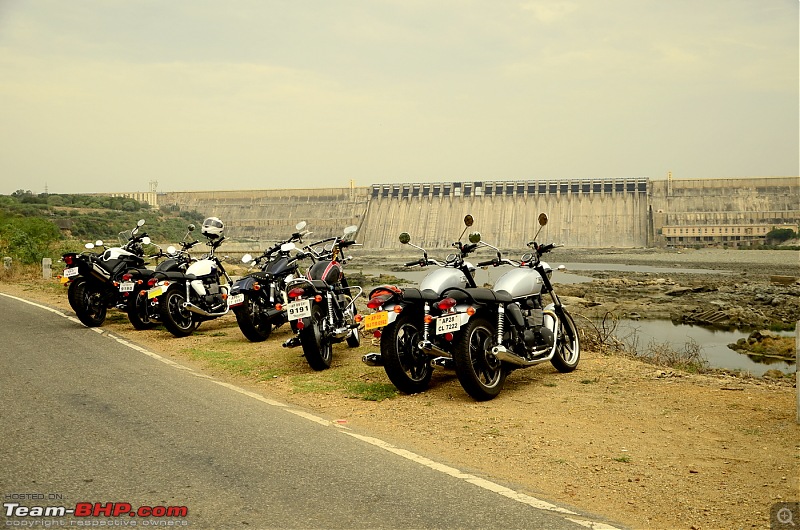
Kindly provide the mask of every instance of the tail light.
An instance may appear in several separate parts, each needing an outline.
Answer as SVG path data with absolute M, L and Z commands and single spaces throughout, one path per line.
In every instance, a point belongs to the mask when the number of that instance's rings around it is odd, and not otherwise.
M 259 291 L 261 288 L 260 284 L 258 282 L 254 282 L 253 287 L 253 288 L 255 291 Z
M 382 334 L 381 330 L 376 330 L 373 332 L 373 336 L 378 339 L 381 338 Z
M 297 320 L 296 326 L 298 330 L 303 330 L 305 326 L 302 320 Z
M 305 291 L 303 288 L 298 287 L 290 290 L 288 294 L 289 298 L 296 298 L 300 297 L 304 295 Z
M 279 303 L 278 303 L 274 306 L 277 311 L 282 311 L 283 309 L 283 305 Z
M 377 296 L 369 300 L 367 304 L 367 308 L 372 309 L 377 309 L 381 307 L 385 303 L 386 299 L 386 298 L 381 296 Z
M 435 305 L 441 310 L 444 311 L 448 310 L 452 308 L 456 305 L 456 300 L 450 297 L 446 297 Z
M 67 255 L 63 257 L 65 264 L 69 266 L 72 266 L 74 261 L 74 256 L 70 255 Z
M 444 334 L 444 339 L 450 342 L 452 341 L 454 337 L 453 333 L 449 333 L 449 332 Z
M 322 302 L 323 298 L 321 295 L 316 295 L 314 298 L 315 302 L 319 303 Z
M 151 288 L 155 286 L 157 282 L 158 281 L 154 278 L 150 278 L 147 282 L 147 286 Z
M 124 273 L 121 278 L 122 280 L 127 282 L 132 280 L 133 276 L 129 273 Z

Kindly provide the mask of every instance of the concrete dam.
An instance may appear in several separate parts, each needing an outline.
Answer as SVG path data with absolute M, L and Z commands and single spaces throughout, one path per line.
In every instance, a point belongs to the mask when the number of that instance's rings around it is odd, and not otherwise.
M 357 238 L 365 251 L 400 248 L 398 233 L 407 231 L 416 245 L 431 249 L 446 249 L 464 230 L 463 217 L 470 213 L 476 221 L 471 230 L 481 231 L 485 241 L 504 249 L 522 249 L 537 231 L 537 216 L 544 211 L 550 219 L 538 240 L 585 248 L 636 247 L 670 244 L 718 244 L 745 245 L 758 243 L 769 230 L 782 226 L 797 230 L 800 219 L 800 177 L 776 177 L 729 179 L 653 180 L 645 177 L 601 180 L 487 181 L 393 184 L 377 184 L 367 187 L 152 193 L 145 198 L 151 205 L 176 207 L 219 217 L 225 222 L 228 238 L 254 249 L 289 236 L 298 221 L 307 221 L 316 238 L 340 234 L 346 225 L 359 226 Z

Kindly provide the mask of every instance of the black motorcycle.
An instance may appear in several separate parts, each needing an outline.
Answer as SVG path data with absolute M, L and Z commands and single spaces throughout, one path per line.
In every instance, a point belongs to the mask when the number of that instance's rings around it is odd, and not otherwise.
M 129 269 L 122 275 L 119 290 L 123 298 L 127 300 L 127 313 L 129 320 L 136 330 L 152 329 L 161 319 L 157 295 L 153 290 L 160 278 L 164 277 L 162 273 L 171 272 L 184 273 L 193 261 L 188 251 L 197 244 L 199 240 L 187 241 L 189 234 L 195 230 L 195 224 L 189 224 L 187 233 L 179 244 L 181 248 L 177 249 L 173 246 L 169 246 L 165 252 L 159 246 L 159 252 L 148 257 L 157 260 L 167 258 L 157 263 L 156 269 L 140 268 Z
M 104 248 L 102 242 L 85 245 L 89 252 L 63 254 L 62 259 L 66 267 L 62 275 L 68 285 L 68 300 L 80 321 L 88 327 L 96 327 L 102 325 L 105 320 L 108 308 L 114 307 L 127 312 L 127 301 L 120 295 L 119 286 L 122 274 L 129 269 L 144 267 L 144 245 L 150 244 L 150 239 L 147 234 L 138 232 L 145 222 L 142 218 L 132 230 L 120 233 L 121 247 Z M 91 252 L 97 247 L 103 247 L 103 252 L 99 253 Z
M 241 331 L 248 340 L 258 342 L 266 340 L 274 329 L 287 322 L 286 310 L 282 307 L 288 302 L 284 298 L 287 282 L 298 276 L 298 259 L 290 254 L 296 249 L 295 242 L 302 242 L 302 238 L 311 232 L 305 231 L 306 221 L 296 224 L 296 231 L 287 240 L 277 243 L 255 259 L 247 253 L 241 260 L 247 264 L 251 263 L 259 267 L 260 271 L 248 274 L 235 282 L 232 287 L 228 302 L 235 315 Z
M 302 346 L 307 361 L 313 370 L 323 370 L 330 367 L 332 359 L 332 344 L 345 341 L 350 348 L 360 346 L 359 324 L 360 316 L 356 315 L 355 301 L 364 291 L 359 287 L 349 287 L 342 268 L 351 258 L 342 256 L 343 250 L 357 243 L 350 239 L 357 231 L 356 225 L 345 228 L 343 235 L 330 238 L 306 246 L 299 258 L 310 257 L 314 262 L 304 278 L 297 278 L 287 282 L 287 302 L 285 309 L 296 335 L 284 342 L 283 347 Z M 322 250 L 316 249 L 316 245 L 326 245 Z M 351 289 L 359 292 L 353 297 Z

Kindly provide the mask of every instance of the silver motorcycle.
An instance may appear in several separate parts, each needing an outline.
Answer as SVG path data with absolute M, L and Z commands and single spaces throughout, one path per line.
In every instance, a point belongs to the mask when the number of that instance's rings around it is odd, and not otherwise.
M 466 392 L 478 401 L 490 400 L 500 394 L 509 371 L 549 362 L 560 372 L 566 373 L 576 369 L 580 356 L 580 342 L 579 333 L 572 317 L 562 304 L 551 282 L 553 270 L 541 257 L 555 248 L 554 244 L 540 245 L 535 241 L 548 219 L 543 212 L 538 219 L 540 228 L 533 240 L 526 245 L 533 250 L 523 255 L 519 261 L 503 258 L 500 250 L 480 240 L 479 234 L 473 234 L 480 244 L 496 251 L 496 258 L 476 265 L 480 267 L 507 265 L 514 267 L 496 281 L 492 289 L 476 288 L 452 288 L 445 291 L 439 305 L 452 306 L 448 313 L 454 316 L 454 327 L 458 327 L 459 340 L 453 351 L 453 360 L 458 378 Z M 545 296 L 549 296 L 550 303 L 545 302 Z M 457 315 L 468 315 L 465 320 Z

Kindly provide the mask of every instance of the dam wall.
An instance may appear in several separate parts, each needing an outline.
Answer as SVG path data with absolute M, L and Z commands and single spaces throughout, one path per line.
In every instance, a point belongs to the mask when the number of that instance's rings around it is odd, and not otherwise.
M 371 205 L 363 236 L 365 248 L 400 248 L 397 235 L 404 231 L 409 233 L 414 243 L 427 249 L 448 249 L 464 230 L 463 217 L 470 213 L 476 222 L 468 231 L 479 230 L 486 242 L 503 249 L 522 249 L 534 236 L 539 227 L 537 219 L 541 212 L 548 214 L 549 222 L 538 239 L 574 247 L 623 247 L 644 246 L 648 243 L 647 178 L 610 181 L 490 182 L 391 185 L 372 186 Z
M 537 217 L 543 211 L 550 218 L 538 241 L 588 248 L 619 247 L 640 247 L 662 244 L 757 244 L 774 227 L 795 227 L 800 219 L 800 177 L 779 177 L 730 179 L 654 180 L 644 177 L 595 180 L 502 181 L 379 184 L 366 187 L 158 193 L 157 205 L 198 211 L 207 216 L 219 216 L 226 224 L 226 236 L 253 251 L 289 236 L 298 221 L 307 221 L 315 239 L 341 234 L 345 226 L 359 226 L 357 238 L 366 252 L 401 248 L 397 235 L 408 231 L 413 243 L 428 249 L 448 249 L 464 230 L 463 217 L 470 213 L 476 221 L 470 231 L 480 231 L 486 242 L 503 249 L 521 250 L 538 230 Z

